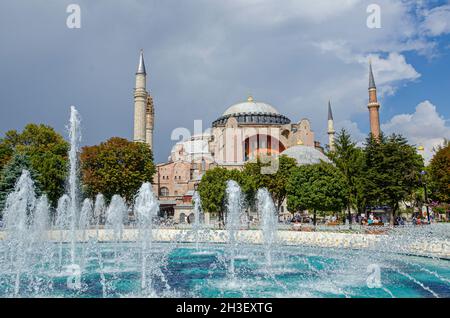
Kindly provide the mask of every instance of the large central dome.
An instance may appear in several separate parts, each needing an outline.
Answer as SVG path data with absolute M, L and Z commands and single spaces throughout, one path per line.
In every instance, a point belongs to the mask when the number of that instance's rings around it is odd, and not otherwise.
M 267 103 L 259 102 L 254 101 L 252 97 L 249 97 L 247 101 L 235 104 L 229 107 L 223 114 L 224 116 L 228 115 L 237 114 L 249 114 L 253 113 L 274 114 L 280 114 L 274 107 Z
M 289 124 L 290 120 L 286 117 L 280 114 L 274 107 L 269 104 L 262 102 L 255 102 L 251 96 L 246 100 L 248 101 L 235 104 L 229 107 L 223 114 L 223 115 L 213 122 L 213 127 L 221 126 L 225 124 L 229 117 L 234 117 L 241 124 L 257 124 L 276 125 L 280 125 Z

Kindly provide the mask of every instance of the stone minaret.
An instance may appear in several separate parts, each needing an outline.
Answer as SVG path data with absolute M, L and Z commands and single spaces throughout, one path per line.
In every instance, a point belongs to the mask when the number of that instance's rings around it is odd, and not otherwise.
M 154 121 L 154 111 L 153 100 L 149 93 L 147 97 L 146 118 L 146 133 L 145 142 L 149 145 L 152 150 L 153 148 L 153 141 Z
M 136 81 L 134 93 L 134 142 L 146 142 L 152 149 L 153 143 L 154 114 L 154 107 L 152 98 L 146 89 L 146 73 L 143 52 L 141 49 L 139 62 L 136 74 Z
M 331 107 L 331 103 L 329 100 L 328 105 L 328 131 L 329 143 L 329 147 L 330 151 L 334 151 L 335 149 L 335 136 L 334 123 L 332 111 Z
M 370 129 L 373 136 L 377 140 L 380 136 L 380 126 L 379 111 L 380 105 L 377 99 L 377 91 L 373 74 L 371 61 L 369 64 L 369 101 L 368 106 L 370 117 Z
M 145 142 L 146 136 L 146 106 L 147 102 L 146 79 L 146 73 L 144 61 L 143 51 L 141 49 L 138 68 L 136 74 L 136 78 L 134 94 L 134 142 Z

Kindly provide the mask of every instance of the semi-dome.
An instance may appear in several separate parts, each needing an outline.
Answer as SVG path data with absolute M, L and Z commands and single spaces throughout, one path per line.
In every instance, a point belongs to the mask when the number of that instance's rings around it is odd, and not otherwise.
M 223 115 L 213 122 L 213 127 L 225 125 L 226 121 L 231 117 L 236 118 L 239 124 L 256 124 L 279 125 L 289 124 L 290 120 L 286 116 L 282 115 L 277 111 L 275 107 L 267 103 L 254 101 L 251 96 L 246 100 L 248 101 L 235 104 L 229 107 L 223 114 Z
M 298 145 L 289 148 L 283 151 L 280 155 L 285 155 L 296 160 L 298 165 L 304 165 L 320 163 L 322 161 L 329 163 L 331 162 L 322 152 L 313 147 L 302 145 Z

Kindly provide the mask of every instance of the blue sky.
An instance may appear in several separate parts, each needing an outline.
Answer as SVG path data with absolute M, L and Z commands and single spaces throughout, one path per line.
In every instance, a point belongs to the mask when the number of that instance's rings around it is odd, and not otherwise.
M 132 139 L 133 125 L 133 94 L 134 76 L 140 48 L 144 48 L 148 75 L 148 86 L 155 102 L 155 157 L 158 162 L 166 160 L 175 141 L 170 139 L 171 133 L 177 126 L 193 130 L 193 120 L 202 119 L 204 130 L 232 104 L 246 99 L 249 92 L 258 100 L 270 103 L 294 122 L 306 117 L 310 119 L 318 141 L 326 143 L 327 100 L 331 99 L 337 128 L 346 127 L 359 142 L 369 132 L 367 107 L 368 59 L 373 61 L 376 82 L 380 92 L 382 129 L 388 133 L 402 133 L 414 144 L 425 146 L 427 158 L 431 156 L 433 147 L 450 137 L 450 107 L 449 103 L 450 75 L 450 5 L 448 1 L 352 0 L 282 0 L 231 0 L 225 1 L 191 0 L 144 1 L 96 0 L 49 0 L 42 2 L 27 0 L 4 0 L 0 4 L 0 135 L 10 129 L 21 129 L 28 122 L 47 123 L 65 135 L 70 105 L 75 105 L 81 113 L 83 122 L 83 144 L 93 145 L 115 135 Z M 72 3 L 79 4 L 81 9 L 81 29 L 68 29 L 66 7 Z M 381 29 L 369 29 L 366 24 L 368 4 L 377 3 L 381 9 Z
M 385 99 L 385 103 L 386 111 L 383 112 L 383 117 L 385 120 L 391 117 L 395 114 L 410 110 L 411 106 L 416 102 L 428 99 L 436 105 L 442 105 L 439 109 L 440 114 L 448 119 L 450 115 L 449 90 L 450 86 L 450 47 L 443 46 L 441 49 L 441 55 L 432 59 L 412 53 L 406 54 L 407 59 L 415 68 L 418 72 L 422 74 L 421 79 L 416 82 L 411 83 L 399 90 L 396 94 Z M 440 40 L 441 43 L 446 43 L 450 46 L 450 36 L 443 36 Z

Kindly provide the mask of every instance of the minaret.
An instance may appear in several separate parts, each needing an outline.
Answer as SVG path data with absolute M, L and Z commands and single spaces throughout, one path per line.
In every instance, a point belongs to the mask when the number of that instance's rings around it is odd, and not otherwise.
M 146 131 L 145 142 L 149 145 L 152 150 L 153 148 L 153 141 L 154 121 L 154 109 L 153 100 L 150 94 L 148 94 L 147 97 L 146 118 Z
M 146 73 L 144 61 L 143 50 L 141 50 L 140 55 L 139 63 L 136 74 L 136 78 L 134 94 L 134 142 L 146 142 L 146 111 L 147 97 L 148 95 L 146 89 Z
M 380 105 L 377 99 L 377 91 L 373 74 L 372 68 L 372 64 L 373 63 L 369 62 L 369 101 L 368 106 L 370 118 L 370 129 L 373 136 L 377 140 L 380 136 L 380 128 L 379 111 Z
M 331 107 L 331 103 L 329 100 L 328 105 L 328 131 L 329 143 L 329 147 L 330 151 L 334 151 L 335 149 L 335 136 L 334 123 L 332 111 Z

